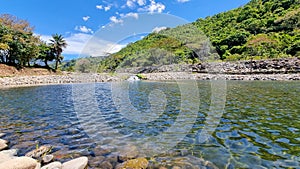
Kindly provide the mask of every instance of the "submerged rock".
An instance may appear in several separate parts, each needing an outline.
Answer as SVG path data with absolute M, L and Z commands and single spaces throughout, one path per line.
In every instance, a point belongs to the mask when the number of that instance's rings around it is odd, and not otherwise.
M 35 169 L 39 168 L 40 164 L 35 160 L 33 158 L 27 157 L 19 157 L 12 159 L 2 163 L 0 163 L 0 168 L 3 169 Z
M 26 154 L 25 156 L 37 159 L 41 159 L 40 158 L 48 153 L 50 153 L 52 149 L 52 146 L 46 145 L 48 146 L 43 145 L 45 146 L 42 146 L 37 149 L 31 151 Z
M 123 168 L 130 169 L 145 169 L 147 168 L 149 163 L 147 159 L 143 158 L 139 158 L 135 159 L 129 160 L 123 163 L 118 165 L 116 168 L 119 169 L 125 169 Z
M 88 158 L 86 157 L 79 157 L 81 158 L 77 158 L 67 162 L 63 163 L 62 168 L 63 169 L 87 169 L 88 162 Z
M 126 147 L 125 148 L 121 150 L 119 157 L 118 157 L 120 161 L 124 162 L 125 161 L 136 158 L 136 156 L 137 158 L 139 153 L 136 146 L 128 146 Z

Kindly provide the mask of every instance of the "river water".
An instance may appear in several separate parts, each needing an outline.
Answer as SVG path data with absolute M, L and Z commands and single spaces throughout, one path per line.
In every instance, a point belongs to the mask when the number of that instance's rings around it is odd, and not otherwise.
M 6 133 L 5 139 L 10 140 L 10 147 L 19 149 L 19 155 L 23 155 L 38 145 L 50 144 L 54 146 L 53 151 L 57 160 L 64 161 L 83 155 L 89 156 L 91 169 L 102 161 L 125 150 L 129 147 L 136 147 L 140 156 L 144 156 L 149 160 L 157 161 L 163 157 L 169 159 L 187 156 L 192 156 L 202 158 L 211 162 L 220 168 L 300 168 L 300 85 L 299 81 L 288 82 L 272 81 L 227 81 L 218 89 L 209 81 L 169 81 L 167 82 L 102 83 L 92 84 L 58 85 L 4 89 L 0 89 L 0 132 Z M 206 135 L 201 131 L 209 131 Z

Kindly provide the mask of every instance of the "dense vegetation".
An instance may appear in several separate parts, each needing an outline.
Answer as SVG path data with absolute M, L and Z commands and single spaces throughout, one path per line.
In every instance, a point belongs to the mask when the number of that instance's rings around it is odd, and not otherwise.
M 229 61 L 234 60 L 263 59 L 289 57 L 295 57 L 300 56 L 300 21 L 300 0 L 253 0 L 242 7 L 215 15 L 204 19 L 199 19 L 193 23 L 170 29 L 163 30 L 159 32 L 153 32 L 141 40 L 128 45 L 120 51 L 109 56 L 100 63 L 99 71 L 109 71 L 114 70 L 119 67 L 140 66 L 175 63 L 195 63 L 204 60 L 216 59 Z
M 66 42 L 62 36 L 57 34 L 52 36 L 51 43 L 47 44 L 48 43 L 42 41 L 39 36 L 33 34 L 33 27 L 25 20 L 20 19 L 14 16 L 8 14 L 0 15 L 0 63 L 16 66 L 18 68 L 26 66 L 33 66 L 31 65 L 42 67 L 36 63 L 44 63 L 43 67 L 50 68 L 48 64 L 49 61 L 55 61 L 55 65 L 54 69 L 57 70 L 58 64 L 64 59 L 61 55 L 63 49 L 67 46 Z
M 203 19 L 198 19 L 195 23 L 210 39 L 213 45 L 216 49 L 219 55 L 221 60 L 260 59 L 275 58 L 284 57 L 299 56 L 300 42 L 300 0 L 253 0 L 243 7 L 242 7 L 210 17 Z

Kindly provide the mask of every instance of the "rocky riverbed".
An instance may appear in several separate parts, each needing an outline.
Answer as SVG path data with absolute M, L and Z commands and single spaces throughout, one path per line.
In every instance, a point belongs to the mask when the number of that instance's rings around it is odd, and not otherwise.
M 170 168 L 174 169 L 189 168 L 199 169 L 201 168 L 214 169 L 218 168 L 212 163 L 201 158 L 196 157 L 182 153 L 171 152 L 167 155 L 153 158 L 145 157 L 140 156 L 139 152 L 135 146 L 124 145 L 125 148 L 123 152 L 112 152 L 107 149 L 98 148 L 95 152 L 96 156 L 92 156 L 88 157 L 84 156 L 74 158 L 65 162 L 59 161 L 57 157 L 53 152 L 53 146 L 48 145 L 36 146 L 36 148 L 22 156 L 18 156 L 18 149 L 9 149 L 9 142 L 3 139 L 0 139 L 0 169 L 145 169 L 149 168 L 154 169 L 165 169 Z M 6 135 L 0 132 L 0 138 Z

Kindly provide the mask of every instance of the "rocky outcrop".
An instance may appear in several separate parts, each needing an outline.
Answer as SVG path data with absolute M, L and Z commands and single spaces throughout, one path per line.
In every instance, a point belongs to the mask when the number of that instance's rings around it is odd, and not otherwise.
M 289 58 L 285 59 L 261 60 L 244 61 L 234 62 L 222 62 L 208 63 L 204 63 L 196 65 L 190 65 L 191 69 L 189 69 L 193 72 L 202 73 L 215 73 L 236 74 L 275 74 L 296 73 L 300 73 L 300 58 Z
M 182 72 L 205 73 L 213 73 L 236 74 L 271 74 L 296 73 L 300 73 L 300 58 L 286 58 L 282 59 L 262 60 L 243 61 L 233 62 L 206 62 L 198 64 L 177 64 L 173 65 L 153 66 L 139 67 L 119 69 L 118 68 L 117 72 L 122 73 L 150 73 L 173 72 Z

